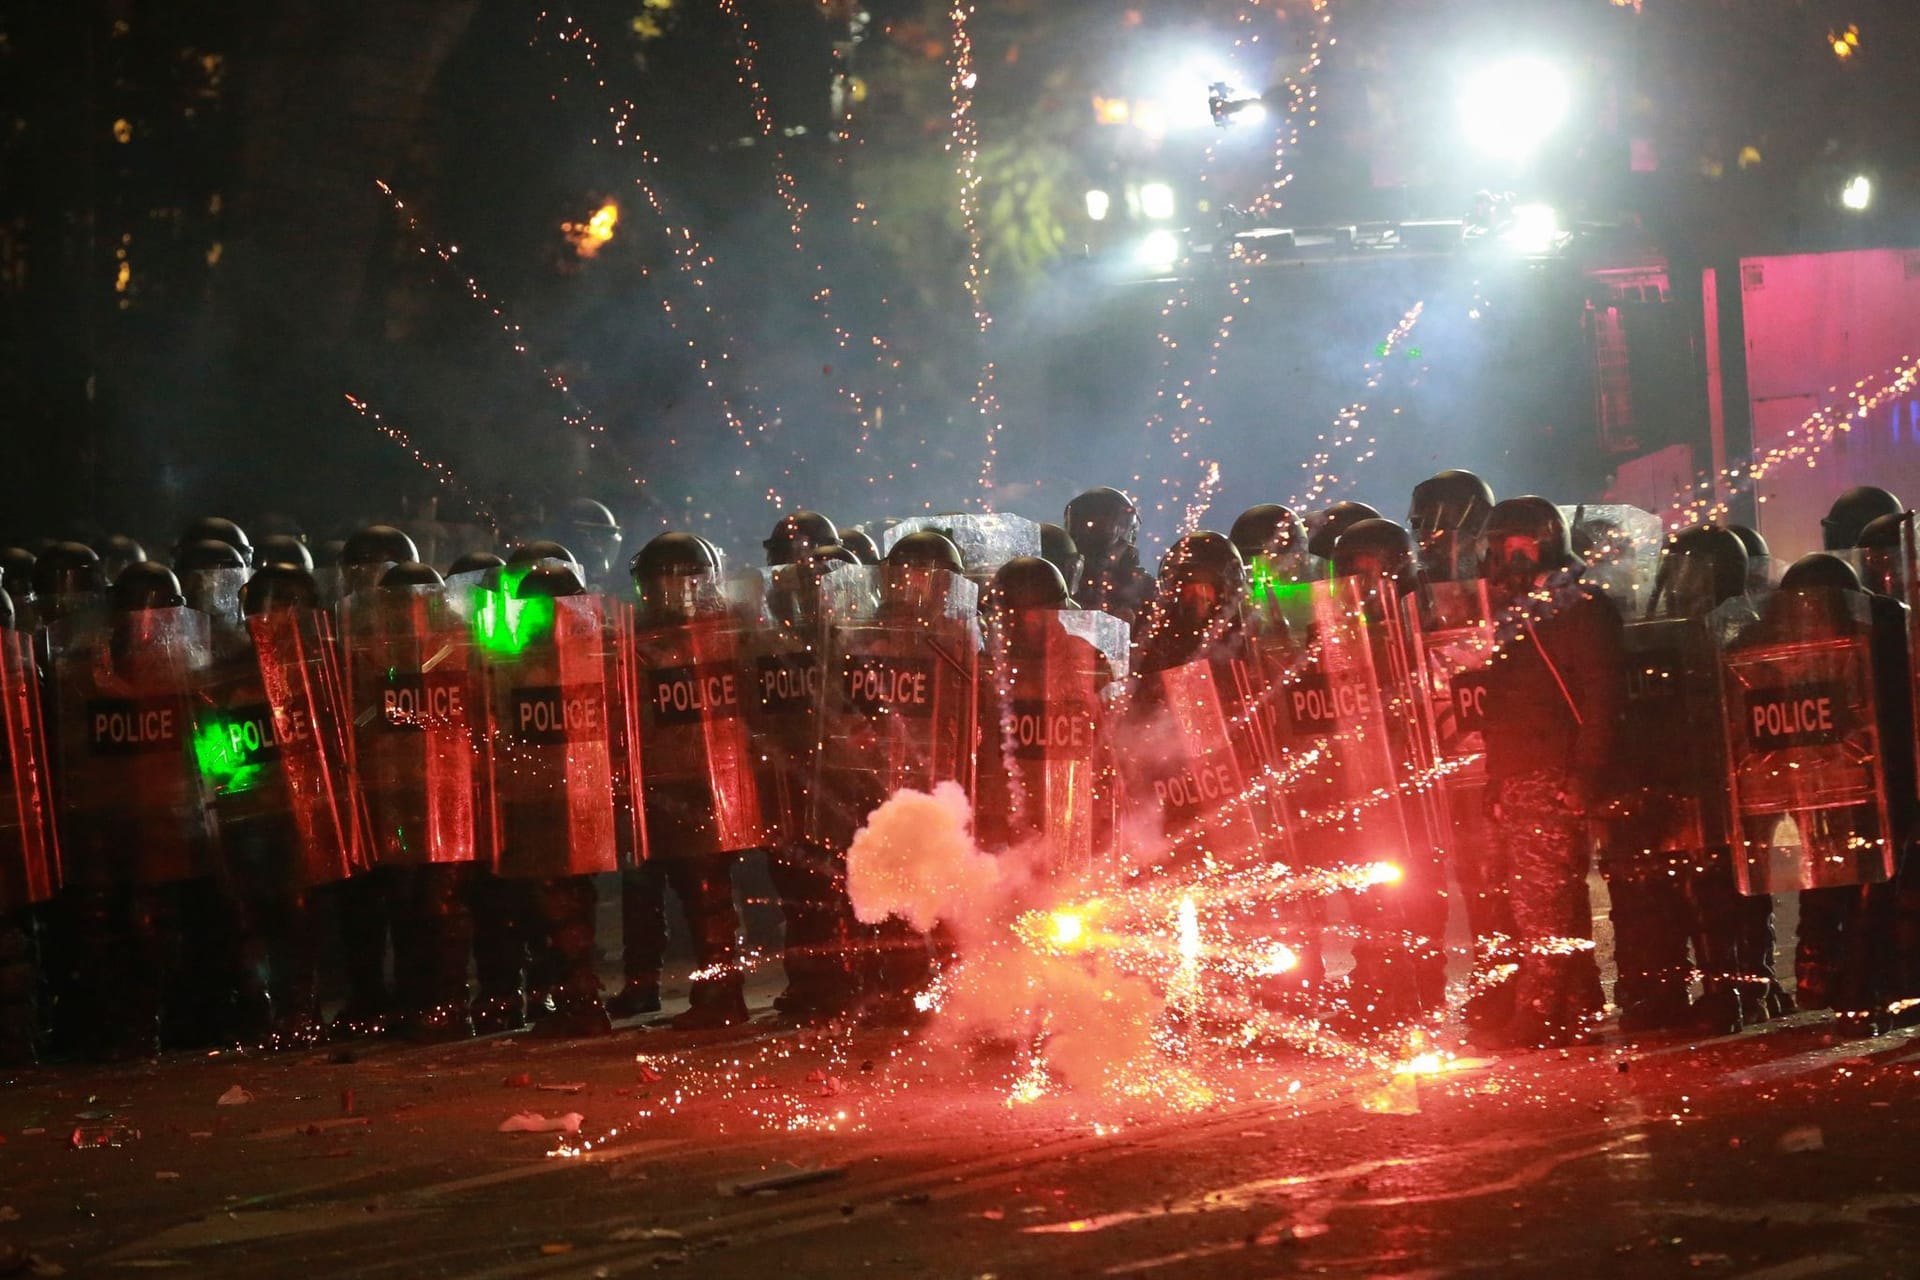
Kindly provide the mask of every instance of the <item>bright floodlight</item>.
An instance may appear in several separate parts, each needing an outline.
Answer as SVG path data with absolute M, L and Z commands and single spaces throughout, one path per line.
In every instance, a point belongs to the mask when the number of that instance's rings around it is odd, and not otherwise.
M 1563 232 L 1556 210 L 1546 204 L 1523 204 L 1514 208 L 1512 222 L 1506 233 L 1506 241 L 1518 252 L 1533 254 L 1545 253 L 1554 248 L 1562 238 Z
M 1842 189 L 1841 200 L 1844 207 L 1852 211 L 1864 211 L 1870 206 L 1872 198 L 1872 183 L 1866 175 L 1855 175 Z
M 1141 210 L 1146 218 L 1157 221 L 1173 219 L 1176 209 L 1175 196 L 1172 187 L 1162 182 L 1153 182 L 1142 185 L 1139 191 Z
M 1180 240 L 1173 231 L 1163 228 L 1151 231 L 1142 239 L 1138 253 L 1139 262 L 1150 269 L 1163 270 L 1171 268 L 1180 257 Z
M 1089 219 L 1096 222 L 1105 220 L 1110 210 L 1111 200 L 1109 193 L 1100 189 L 1089 189 L 1085 195 L 1085 207 Z
M 1484 152 L 1506 160 L 1523 160 L 1535 152 L 1563 123 L 1571 105 L 1571 89 L 1559 68 L 1539 58 L 1514 58 L 1481 71 L 1464 87 L 1458 102 L 1462 128 L 1469 142 Z
M 1267 118 L 1268 112 L 1264 103 L 1257 99 L 1248 99 L 1237 104 L 1232 114 L 1232 123 L 1237 126 L 1253 126 L 1263 123 Z

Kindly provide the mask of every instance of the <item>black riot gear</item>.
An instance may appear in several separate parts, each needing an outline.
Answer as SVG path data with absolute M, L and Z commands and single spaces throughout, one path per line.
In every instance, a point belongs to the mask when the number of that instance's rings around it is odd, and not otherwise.
M 1662 555 L 1648 611 L 1650 616 L 1663 613 L 1669 617 L 1698 617 L 1724 602 L 1747 591 L 1749 567 L 1746 549 L 1732 530 L 1705 524 L 1673 535 Z
M 1371 598 L 1381 582 L 1391 583 L 1395 596 L 1402 598 L 1412 593 L 1416 587 L 1415 548 L 1414 537 L 1408 530 L 1388 519 L 1363 520 L 1350 526 L 1336 542 L 1333 555 L 1333 572 L 1336 577 L 1360 577 L 1367 583 L 1366 592 Z
M 805 558 L 815 550 L 839 543 L 838 529 L 830 519 L 818 512 L 799 509 L 783 517 L 763 544 L 770 565 L 793 563 Z
M 1406 522 L 1418 541 L 1421 565 L 1431 581 L 1463 580 L 1477 576 L 1477 565 L 1472 561 L 1484 524 L 1495 503 L 1494 493 L 1485 480 L 1470 471 L 1447 469 L 1414 486 Z
M 243 610 L 248 616 L 284 608 L 316 609 L 320 607 L 319 589 L 311 572 L 292 564 L 267 562 L 249 579 L 242 593 Z
M 176 551 L 173 568 L 178 574 L 225 569 L 245 569 L 247 565 L 241 552 L 229 543 L 219 540 L 203 539 L 181 545 Z
M 253 564 L 254 548 L 239 525 L 231 520 L 219 517 L 204 517 L 191 522 L 181 534 L 177 546 L 183 548 L 192 543 L 204 540 L 213 540 L 227 543 L 240 553 L 245 568 Z
M 1078 591 L 1086 567 L 1086 558 L 1069 532 L 1060 525 L 1040 524 L 1041 548 L 1040 557 L 1053 565 L 1058 570 L 1066 584 L 1069 596 Z
M 585 569 L 590 580 L 600 582 L 610 575 L 618 558 L 623 536 L 620 526 L 606 506 L 592 499 L 583 497 L 571 500 L 566 507 L 566 532 L 571 545 L 578 546 L 586 553 Z
M 1871 592 L 1900 599 L 1906 594 L 1902 584 L 1903 569 L 1901 563 L 1902 532 L 1910 513 L 1895 513 L 1876 517 L 1861 530 L 1856 540 L 1859 567 L 1864 584 Z
M 5 593 L 4 588 L 0 588 L 0 631 L 10 631 L 14 629 L 16 624 L 16 618 L 14 606 L 10 596 Z
M 1857 545 L 1860 532 L 1875 518 L 1901 512 L 1904 506 L 1898 497 L 1885 489 L 1874 486 L 1859 486 L 1843 493 L 1833 503 L 1828 514 L 1821 522 L 1824 551 L 1845 550 Z
M 1176 588 L 1189 582 L 1207 582 L 1226 594 L 1236 593 L 1245 587 L 1245 564 L 1238 549 L 1227 536 L 1211 531 L 1198 531 L 1178 539 L 1163 558 L 1161 569 L 1163 583 Z
M 888 565 L 937 569 L 946 569 L 958 575 L 964 572 L 963 558 L 954 543 L 942 534 L 929 530 L 921 530 L 900 539 L 890 551 L 886 561 Z
M 852 554 L 859 563 L 868 564 L 878 564 L 881 558 L 879 548 L 870 535 L 856 527 L 838 529 L 838 542 Z
M 374 587 L 389 565 L 419 560 L 419 552 L 411 537 L 401 530 L 389 525 L 370 525 L 357 530 L 343 543 L 338 558 L 342 590 L 348 595 Z
M 1069 501 L 1064 511 L 1065 525 L 1077 546 L 1091 558 L 1101 558 L 1117 546 L 1134 544 L 1137 540 L 1139 525 L 1137 506 L 1126 493 L 1110 487 L 1098 487 L 1084 492 Z
M 712 596 L 711 584 L 720 567 L 712 545 L 692 533 L 668 532 L 653 537 L 630 561 L 630 573 L 641 598 L 643 611 L 650 625 L 689 620 L 701 613 L 700 599 L 703 594 Z
M 1382 518 L 1380 512 L 1365 503 L 1344 500 L 1332 504 L 1313 521 L 1308 547 L 1311 554 L 1324 560 L 1331 559 L 1334 547 L 1340 536 L 1346 529 L 1363 520 Z
M 585 594 L 585 586 L 570 568 L 554 564 L 537 564 L 520 579 L 515 591 L 515 599 L 543 598 L 564 598 Z
M 277 534 L 262 538 L 256 549 L 256 562 L 264 566 L 274 564 L 291 565 L 311 572 L 314 567 L 312 554 L 305 542 L 296 536 L 285 534 Z
M 545 561 L 557 561 L 570 566 L 584 586 L 585 576 L 579 560 L 569 548 L 558 542 L 550 540 L 535 540 L 518 545 L 507 557 L 506 564 L 515 566 L 539 564 Z
M 54 606 L 61 598 L 101 593 L 106 585 L 97 554 L 85 544 L 76 542 L 55 542 L 34 560 L 32 575 L 32 595 L 40 601 L 43 611 Z
M 1483 576 L 1515 596 L 1525 591 L 1536 576 L 1565 567 L 1574 559 L 1569 531 L 1563 515 L 1550 501 L 1534 495 L 1501 500 L 1490 512 L 1486 526 Z
M 484 573 L 486 570 L 503 566 L 505 562 L 499 555 L 486 551 L 473 551 L 460 556 L 449 565 L 446 576 L 450 578 L 469 573 Z
M 110 605 L 117 611 L 124 612 L 180 607 L 185 603 L 180 584 L 173 571 L 167 567 L 153 562 L 142 562 L 128 567 L 113 585 Z
M 994 576 L 992 590 L 995 602 L 1001 608 L 1017 610 L 1032 609 L 1063 609 L 1071 606 L 1066 581 L 1057 566 L 1045 559 L 1036 557 L 1016 557 L 1001 567 Z
M 417 560 L 395 564 L 381 579 L 379 585 L 384 588 L 392 587 L 443 586 L 443 577 L 431 566 Z
M 127 535 L 114 535 L 102 540 L 98 549 L 102 557 L 103 571 L 110 580 L 117 578 L 119 572 L 129 564 L 143 562 L 148 558 L 144 549 L 138 541 Z
M 1863 585 L 1856 570 L 1850 564 L 1836 556 L 1820 552 L 1803 556 L 1791 565 L 1781 579 L 1779 589 L 1784 592 L 1805 592 L 1825 590 L 1846 591 L 1863 591 Z
M 0 588 L 4 588 L 22 606 L 32 601 L 34 592 L 33 573 L 36 557 L 32 552 L 22 547 L 0 548 Z
M 1740 539 L 1748 556 L 1748 592 L 1762 591 L 1772 586 L 1772 558 L 1769 545 L 1758 532 L 1745 525 L 1728 525 L 1727 529 Z
M 1228 535 L 1247 563 L 1251 563 L 1256 556 L 1268 556 L 1280 561 L 1305 556 L 1307 539 L 1305 529 L 1297 514 L 1287 507 L 1276 503 L 1262 503 L 1246 509 L 1235 519 Z

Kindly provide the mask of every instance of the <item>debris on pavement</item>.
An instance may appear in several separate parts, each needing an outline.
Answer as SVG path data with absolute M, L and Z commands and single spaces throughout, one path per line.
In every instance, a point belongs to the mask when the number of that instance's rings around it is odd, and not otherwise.
M 74 1149 L 115 1148 L 128 1145 L 140 1139 L 140 1131 L 135 1127 L 117 1122 L 77 1125 L 70 1134 L 69 1145 Z
M 619 1229 L 611 1235 L 610 1240 L 617 1243 L 667 1241 L 680 1241 L 685 1239 L 683 1232 L 667 1228 L 647 1228 L 630 1227 Z
M 847 1166 L 821 1166 L 803 1167 L 790 1165 L 785 1168 L 761 1176 L 717 1185 L 721 1194 L 744 1196 L 776 1191 L 840 1179 L 848 1174 Z
M 254 1101 L 254 1095 L 237 1084 L 232 1086 L 222 1094 L 216 1101 L 216 1105 L 223 1106 L 232 1106 L 248 1104 Z
M 532 1083 L 531 1075 L 527 1071 L 502 1078 L 502 1086 L 508 1088 L 523 1088 L 530 1087 Z
M 550 1118 L 540 1112 L 524 1111 L 514 1115 L 501 1122 L 497 1131 L 503 1133 L 515 1133 L 522 1132 L 535 1133 L 558 1132 L 570 1135 L 578 1133 L 584 1118 L 581 1113 L 571 1112 Z
M 1824 1150 L 1824 1136 L 1820 1126 L 1805 1125 L 1792 1128 L 1783 1133 L 1778 1142 L 1778 1150 L 1784 1154 L 1815 1152 Z
M 566 1082 L 562 1083 L 540 1083 L 535 1088 L 539 1091 L 568 1094 L 577 1094 L 585 1091 L 587 1087 L 586 1082 Z

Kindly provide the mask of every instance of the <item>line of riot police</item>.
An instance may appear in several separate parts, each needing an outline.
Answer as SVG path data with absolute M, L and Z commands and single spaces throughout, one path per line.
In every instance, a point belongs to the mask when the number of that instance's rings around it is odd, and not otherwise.
M 0 1053 L 122 1057 L 180 1044 L 394 1031 L 431 1039 L 527 1026 L 575 1037 L 660 1008 L 668 889 L 684 913 L 697 962 L 680 1027 L 723 1027 L 747 1019 L 735 867 L 764 855 L 785 921 L 783 1012 L 793 1017 L 906 1016 L 948 947 L 899 923 L 861 924 L 849 901 L 845 855 L 868 817 L 893 792 L 957 782 L 974 798 L 977 839 L 1068 883 L 1275 873 L 1204 926 L 1275 960 L 1234 975 L 1241 997 L 1371 1031 L 1438 1019 L 1463 992 L 1469 1026 L 1488 1044 L 1561 1044 L 1592 1029 L 1604 1009 L 1587 886 L 1594 855 L 1609 887 L 1622 1026 L 1739 1026 L 1793 1006 L 1774 966 L 1773 896 L 1800 893 L 1795 996 L 1873 1027 L 1920 994 L 1920 894 L 1901 888 L 1916 795 L 1907 603 L 1918 582 L 1913 521 L 1881 490 L 1845 494 L 1826 523 L 1827 554 L 1796 562 L 1775 587 L 1757 534 L 1705 525 L 1669 537 L 1644 511 L 1495 498 L 1470 472 L 1444 472 L 1416 487 L 1405 527 L 1354 501 L 1303 518 L 1275 503 L 1174 542 L 1154 579 L 1139 563 L 1135 504 L 1116 489 L 1080 494 L 1056 527 L 1009 516 L 919 516 L 869 536 L 801 510 L 778 523 L 762 570 L 728 575 L 719 549 L 693 534 L 663 533 L 631 559 L 632 591 L 606 583 L 620 540 L 611 516 L 578 527 L 591 569 L 558 541 L 469 555 L 436 572 L 398 528 L 362 528 L 319 575 L 299 538 L 249 540 L 230 520 L 195 521 L 163 567 L 130 548 L 63 544 L 0 555 L 16 618 L 0 639 L 8 802 L 0 816 Z M 601 1000 L 593 877 L 620 875 L 623 987 Z M 1450 987 L 1445 942 L 1456 901 L 1475 942 L 1470 975 Z M 337 953 L 345 1003 L 323 1024 L 319 970 Z

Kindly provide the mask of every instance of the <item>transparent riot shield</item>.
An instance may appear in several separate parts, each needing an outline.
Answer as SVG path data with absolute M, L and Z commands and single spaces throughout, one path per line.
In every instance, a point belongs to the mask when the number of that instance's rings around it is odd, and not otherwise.
M 1486 666 L 1493 656 L 1495 641 L 1491 609 L 1483 581 L 1435 582 L 1402 601 L 1402 612 L 1412 656 L 1412 676 L 1419 705 L 1421 759 L 1450 818 L 1451 839 L 1477 838 L 1485 773 Z
M 1387 865 L 1399 870 L 1409 857 L 1408 829 L 1397 766 L 1401 754 L 1387 712 L 1394 699 L 1390 671 L 1383 672 L 1376 662 L 1376 651 L 1384 648 L 1384 621 L 1370 616 L 1362 581 L 1347 577 L 1313 584 L 1313 620 L 1298 657 L 1274 689 L 1283 751 L 1280 788 L 1298 855 L 1305 864 L 1325 870 Z
M 0 748 L 5 786 L 0 788 L 0 917 L 52 897 L 60 882 L 60 858 L 54 821 L 48 748 L 43 729 L 41 691 L 28 634 L 0 630 Z
M 330 616 L 314 609 L 272 610 L 247 619 L 280 754 L 280 769 L 294 823 L 306 852 L 305 881 L 311 885 L 341 878 L 367 867 L 369 858 L 365 804 L 355 783 L 345 687 Z
M 1879 882 L 1891 877 L 1896 857 L 1882 768 L 1868 599 L 1859 592 L 1824 590 L 1775 592 L 1759 621 L 1721 650 L 1721 667 L 1729 784 L 1739 833 L 1734 863 L 1741 892 L 1757 895 Z
M 51 644 L 58 716 L 56 761 L 66 883 L 99 888 L 170 883 L 211 874 L 211 820 L 192 750 L 193 701 L 212 659 L 208 617 L 181 606 L 75 619 L 55 624 Z
M 830 847 L 843 848 L 874 808 L 899 789 L 930 791 L 940 782 L 952 780 L 972 792 L 976 725 L 976 685 L 981 644 L 976 621 L 977 588 L 970 580 L 943 570 L 886 565 L 850 566 L 830 576 L 828 652 L 820 715 L 821 746 L 813 828 Z
M 748 850 L 768 844 L 774 835 L 761 803 L 756 751 L 747 714 L 756 689 L 750 642 L 734 615 L 717 604 L 701 617 L 674 625 L 637 627 L 633 640 L 634 695 L 628 709 L 631 741 L 639 743 L 639 774 L 649 857 L 690 857 Z
M 1125 626 L 1110 615 L 1039 609 L 1016 612 L 996 628 L 982 675 L 981 747 L 978 768 L 978 826 L 995 843 L 1012 846 L 1040 839 L 1052 874 L 1082 876 L 1090 872 L 1112 832 L 1112 795 L 1107 758 L 1109 690 L 1114 682 L 1114 657 L 1087 636 L 1101 633 L 1097 618 Z
M 508 878 L 553 878 L 617 870 L 613 742 L 617 716 L 618 667 L 604 599 L 591 595 L 518 599 L 503 591 L 487 593 L 475 613 L 475 633 L 487 695 L 485 744 L 492 797 L 492 842 L 495 873 Z
M 824 840 L 811 826 L 816 815 L 812 794 L 817 775 L 821 714 L 825 693 L 829 602 L 838 598 L 853 617 L 870 617 L 874 602 L 858 604 L 843 599 L 859 592 L 840 592 L 832 585 L 839 573 L 851 573 L 871 588 L 871 575 L 839 564 L 824 575 L 810 565 L 784 565 L 760 571 L 758 589 L 743 599 L 743 614 L 753 620 L 745 634 L 743 657 L 749 672 L 750 691 L 746 701 L 747 719 L 759 763 L 758 780 L 763 813 L 781 843 Z M 747 597 L 753 602 L 750 613 L 744 608 Z
M 1114 743 L 1128 813 L 1147 818 L 1166 842 L 1166 851 L 1155 860 L 1167 868 L 1206 862 L 1228 866 L 1248 865 L 1272 858 L 1273 812 L 1269 806 L 1273 779 L 1260 773 L 1246 751 L 1248 723 L 1258 717 L 1266 690 L 1257 660 L 1202 659 L 1135 677 L 1131 705 Z
M 1626 504 L 1587 504 L 1561 508 L 1576 553 L 1588 565 L 1583 577 L 1614 602 L 1624 618 L 1639 617 L 1646 608 L 1657 571 L 1659 556 L 1667 538 L 1662 520 L 1650 512 Z
M 473 861 L 477 850 L 480 717 L 473 670 L 468 608 L 462 609 L 451 586 L 380 587 L 351 597 L 342 606 L 343 645 L 357 779 L 368 808 L 371 858 L 376 866 Z
M 1621 815 L 1614 823 L 1614 845 L 1654 854 L 1687 852 L 1724 847 L 1731 842 L 1732 814 L 1724 781 L 1727 767 L 1720 738 L 1691 742 L 1685 751 L 1660 748 L 1684 726 L 1721 723 L 1723 714 L 1714 633 L 1707 618 L 1659 618 L 1629 623 L 1624 629 L 1628 683 L 1623 742 L 1638 745 L 1622 753 Z

